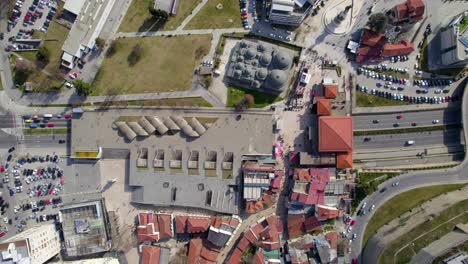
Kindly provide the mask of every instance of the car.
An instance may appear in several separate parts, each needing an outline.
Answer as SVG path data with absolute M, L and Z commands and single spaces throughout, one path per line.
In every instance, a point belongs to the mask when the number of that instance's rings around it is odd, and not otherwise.
M 385 192 L 387 189 L 386 187 L 385 187 L 381 189 L 380 192 L 381 193 Z
M 350 225 L 353 226 L 356 222 L 357 221 L 353 219 L 352 221 L 351 219 Z
M 396 118 L 398 119 L 402 119 L 403 117 L 403 115 L 399 114 L 401 115 L 397 115 Z
M 47 127 L 53 127 L 56 125 L 53 123 L 49 123 L 48 122 Z
M 394 123 L 393 126 L 395 127 L 399 127 L 400 126 L 399 123 Z
M 73 72 L 69 74 L 69 77 L 72 79 L 76 79 L 77 77 L 77 73 L 75 72 Z
M 369 137 L 365 137 L 364 139 L 364 143 L 365 142 L 371 141 L 371 138 Z
M 58 142 L 60 143 L 58 144 L 64 144 L 66 141 L 62 139 L 61 138 Z
M 431 122 L 434 124 L 438 124 L 440 121 L 437 119 L 436 119 Z

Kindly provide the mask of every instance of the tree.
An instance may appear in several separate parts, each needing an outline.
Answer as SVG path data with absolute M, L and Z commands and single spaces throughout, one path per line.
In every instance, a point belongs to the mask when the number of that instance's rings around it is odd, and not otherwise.
M 254 98 L 252 95 L 248 94 L 246 94 L 245 96 L 236 103 L 235 103 L 234 107 L 236 111 L 242 111 L 248 108 L 253 106 L 254 104 Z
M 381 33 L 385 33 L 386 28 L 388 20 L 386 15 L 382 13 L 377 13 L 370 16 L 368 21 L 367 24 L 372 31 Z
M 97 37 L 99 38 L 96 38 L 95 43 L 98 49 L 102 49 L 103 48 L 105 44 L 105 40 L 101 38 Z
M 117 41 L 115 40 L 113 41 L 112 41 L 107 50 L 106 55 L 107 57 L 111 57 L 118 51 L 119 47 L 119 45 Z
M 22 59 L 17 59 L 15 63 L 14 82 L 16 84 L 23 85 L 27 80 L 30 75 L 33 71 L 33 66 L 28 62 Z
M 128 63 L 130 66 L 134 66 L 137 62 L 141 60 L 143 53 L 143 47 L 139 44 L 138 44 L 134 46 L 131 52 L 127 58 Z
M 43 46 L 39 47 L 37 52 L 36 55 L 36 59 L 41 62 L 45 64 L 48 64 L 50 59 L 50 52 L 47 47 Z
M 93 90 L 93 89 L 92 85 L 82 80 L 74 80 L 73 83 L 76 89 L 77 94 L 81 96 L 87 96 L 91 94 Z

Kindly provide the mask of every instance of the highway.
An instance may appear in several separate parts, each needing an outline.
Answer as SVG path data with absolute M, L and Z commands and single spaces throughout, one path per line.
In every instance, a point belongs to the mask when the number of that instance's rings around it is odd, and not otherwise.
M 24 140 L 24 142 L 26 146 L 26 148 L 53 148 L 57 147 L 57 148 L 61 147 L 63 148 L 67 145 L 65 144 L 61 144 L 60 145 L 59 140 L 64 140 L 68 142 L 68 138 L 67 134 L 37 134 L 33 135 L 25 135 Z
M 47 124 L 53 124 L 55 128 L 62 128 L 71 127 L 71 120 L 68 120 L 63 118 L 59 119 L 57 118 L 53 118 L 49 120 L 45 123 L 42 119 L 37 121 L 38 122 L 33 122 L 36 124 L 39 126 L 39 125 L 44 124 L 46 128 L 47 126 Z M 33 123 L 27 123 L 23 122 L 24 128 L 29 128 L 29 125 Z M 40 129 L 39 127 L 38 129 Z
M 9 128 L 14 126 L 13 121 L 13 115 L 9 113 L 1 113 L 0 116 L 0 128 Z
M 448 130 L 429 131 L 403 134 L 387 134 L 367 136 L 354 136 L 354 152 L 371 149 L 376 150 L 395 148 L 401 148 L 408 149 L 433 145 L 443 145 L 447 146 L 460 145 L 464 140 L 463 134 L 461 129 L 450 129 Z M 414 141 L 414 145 L 407 145 L 406 142 L 410 140 Z M 365 142 L 365 138 L 371 139 Z
M 461 164 L 453 168 L 422 171 L 413 171 L 394 178 L 384 183 L 379 187 L 386 186 L 390 186 L 394 182 L 399 182 L 399 186 L 395 187 L 388 187 L 386 191 L 381 193 L 380 191 L 375 192 L 364 199 L 369 205 L 375 205 L 375 209 L 364 216 L 357 217 L 355 212 L 354 216 L 357 220 L 353 228 L 353 233 L 357 234 L 357 239 L 351 245 L 351 258 L 358 258 L 358 263 L 366 264 L 369 263 L 377 263 L 378 257 L 381 253 L 384 247 L 378 241 L 370 240 L 363 251 L 360 251 L 364 245 L 362 240 L 365 229 L 373 214 L 380 206 L 393 197 L 403 192 L 413 189 L 426 186 L 445 184 L 468 183 L 468 160 L 465 158 Z M 465 88 L 463 96 L 462 115 L 463 123 L 468 124 L 468 93 Z M 468 127 L 464 126 L 464 139 L 468 134 Z
M 458 107 L 449 108 L 440 110 L 435 110 L 412 112 L 405 112 L 400 114 L 404 117 L 397 119 L 398 113 L 385 114 L 357 115 L 353 116 L 354 130 L 386 129 L 394 128 L 395 123 L 399 123 L 399 128 L 406 127 L 412 127 L 412 123 L 416 123 L 417 126 L 430 126 L 435 125 L 431 122 L 434 120 L 439 120 L 441 124 L 459 124 L 461 119 L 460 108 Z M 373 120 L 379 120 L 379 123 L 373 123 Z

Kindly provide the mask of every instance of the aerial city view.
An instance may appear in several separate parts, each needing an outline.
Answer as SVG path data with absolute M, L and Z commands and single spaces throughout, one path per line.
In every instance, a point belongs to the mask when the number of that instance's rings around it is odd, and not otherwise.
M 66 263 L 71 264 L 329 264 L 468 264 L 468 162 L 466 150 L 468 111 L 468 0 L 0 0 L 0 264 Z

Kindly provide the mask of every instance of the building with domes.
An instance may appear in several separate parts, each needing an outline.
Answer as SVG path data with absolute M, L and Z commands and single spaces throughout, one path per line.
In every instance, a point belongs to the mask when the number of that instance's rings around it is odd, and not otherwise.
M 266 92 L 274 94 L 279 94 L 285 90 L 289 79 L 289 72 L 293 63 L 294 53 L 267 43 L 242 40 L 232 49 L 225 76 L 227 81 L 231 84 L 239 87 Z

